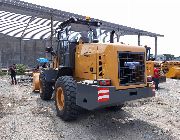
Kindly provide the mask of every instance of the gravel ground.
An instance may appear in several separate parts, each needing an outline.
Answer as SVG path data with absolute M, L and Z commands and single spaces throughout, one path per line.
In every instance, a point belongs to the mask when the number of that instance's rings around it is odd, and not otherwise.
M 126 103 L 122 110 L 116 111 L 116 112 L 103 109 L 84 113 L 75 122 L 65 122 L 56 116 L 55 106 L 53 101 L 46 102 L 41 100 L 38 93 L 31 92 L 31 83 L 24 83 L 16 85 L 10 85 L 8 77 L 0 77 L 0 140 L 23 140 L 21 139 L 30 140 L 57 140 L 61 139 L 68 140 L 81 140 L 79 139 L 88 140 L 136 140 L 180 140 L 180 80 L 168 79 L 166 83 L 160 84 L 160 90 L 156 93 L 156 97 Z

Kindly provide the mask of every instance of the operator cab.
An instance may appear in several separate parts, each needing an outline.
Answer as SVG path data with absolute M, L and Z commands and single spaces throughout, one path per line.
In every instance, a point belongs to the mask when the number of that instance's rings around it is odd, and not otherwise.
M 58 40 L 65 40 L 69 42 L 69 43 L 73 42 L 71 43 L 82 41 L 84 43 L 98 43 L 99 41 L 100 31 L 100 27 L 101 23 L 96 21 L 84 20 L 80 19 L 70 18 L 70 19 L 60 24 L 59 28 L 57 29 L 58 33 Z
M 81 43 L 97 43 L 99 42 L 100 32 L 100 27 L 101 23 L 96 21 L 91 21 L 88 19 L 85 20 L 81 19 L 71 18 L 58 25 L 60 26 L 56 29 L 57 35 L 58 43 L 56 51 L 57 55 L 60 59 L 60 67 L 65 67 L 70 69 L 74 69 L 75 60 L 75 56 L 76 46 Z

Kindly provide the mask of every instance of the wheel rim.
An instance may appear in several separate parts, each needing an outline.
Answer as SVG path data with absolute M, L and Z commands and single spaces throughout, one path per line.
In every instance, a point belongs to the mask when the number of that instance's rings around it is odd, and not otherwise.
M 39 91 L 41 95 L 42 92 L 42 81 L 40 79 L 39 84 Z
M 33 92 L 35 89 L 35 82 L 33 81 L 32 87 L 33 85 Z
M 58 87 L 56 93 L 56 97 L 57 105 L 60 110 L 63 110 L 64 106 L 64 93 L 61 87 Z

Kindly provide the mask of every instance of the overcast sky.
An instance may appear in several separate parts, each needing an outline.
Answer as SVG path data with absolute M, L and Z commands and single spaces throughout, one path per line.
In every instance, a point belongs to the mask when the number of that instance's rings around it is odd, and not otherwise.
M 74 13 L 104 20 L 116 23 L 123 25 L 132 27 L 156 33 L 162 34 L 166 37 L 158 37 L 158 54 L 169 53 L 177 55 L 175 56 L 180 56 L 180 47 L 179 43 L 180 37 L 179 35 L 180 31 L 180 22 L 179 18 L 180 12 L 180 0 L 87 0 L 31 0 L 22 0 L 24 1 L 36 4 L 53 8 Z M 154 38 L 148 37 L 141 37 L 141 45 L 147 45 L 151 47 L 153 52 L 154 48 Z M 127 36 L 121 38 L 121 42 L 122 41 L 128 44 L 132 44 L 137 45 L 137 36 Z

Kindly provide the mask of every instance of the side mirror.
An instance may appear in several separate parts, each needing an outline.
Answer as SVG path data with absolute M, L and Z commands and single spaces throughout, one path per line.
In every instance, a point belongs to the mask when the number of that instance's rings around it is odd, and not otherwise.
M 47 47 L 45 50 L 46 53 L 50 53 L 53 52 L 53 48 L 51 47 Z

